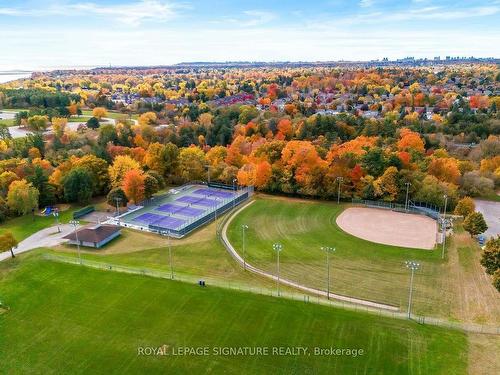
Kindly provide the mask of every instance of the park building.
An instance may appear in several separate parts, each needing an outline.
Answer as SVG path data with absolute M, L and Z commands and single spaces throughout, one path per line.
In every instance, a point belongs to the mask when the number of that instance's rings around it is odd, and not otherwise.
M 100 248 L 107 244 L 115 238 L 121 235 L 121 229 L 119 226 L 103 224 L 95 224 L 90 226 L 84 227 L 65 236 L 64 238 L 68 240 L 68 244 L 84 246 L 87 247 Z

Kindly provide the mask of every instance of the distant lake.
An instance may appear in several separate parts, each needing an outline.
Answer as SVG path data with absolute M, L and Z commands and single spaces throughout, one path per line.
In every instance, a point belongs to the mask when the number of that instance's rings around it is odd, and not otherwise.
M 0 71 L 0 83 L 3 83 L 23 78 L 28 78 L 31 76 L 31 72 L 4 72 Z

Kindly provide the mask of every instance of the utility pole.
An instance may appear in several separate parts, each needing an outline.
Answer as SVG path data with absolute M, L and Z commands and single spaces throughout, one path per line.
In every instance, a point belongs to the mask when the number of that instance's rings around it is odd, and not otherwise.
M 337 177 L 336 179 L 338 182 L 338 197 L 337 202 L 339 205 L 340 201 L 341 189 L 341 184 L 343 180 L 343 177 L 339 177 L 341 176 Z
M 443 236 L 442 241 L 442 254 L 441 256 L 443 260 L 444 258 L 445 253 L 446 233 L 446 217 L 447 201 L 448 197 L 447 194 L 443 194 L 445 195 L 443 196 L 445 201 L 444 206 L 443 216 L 442 225 Z
M 273 246 L 273 250 L 276 251 L 277 255 L 277 295 L 280 296 L 280 253 L 282 250 L 282 244 L 278 243 L 274 243 Z
M 233 191 L 236 192 L 236 187 L 235 182 L 236 184 L 237 180 L 235 177 L 233 180 Z M 233 209 L 234 211 L 236 200 L 236 196 L 233 200 Z
M 412 184 L 409 182 L 407 182 L 405 183 L 406 187 L 406 192 L 405 207 L 405 211 L 408 211 L 409 203 L 408 201 L 409 197 L 409 186 Z
M 79 263 L 82 264 L 82 261 L 80 251 L 80 243 L 79 243 L 77 227 L 79 225 L 79 221 L 77 220 L 71 220 L 69 223 L 74 226 L 74 231 L 76 239 L 78 252 Z
M 59 224 L 59 213 L 57 209 L 53 212 L 53 215 L 55 219 L 58 231 L 59 234 L 61 231 Z
M 329 254 L 335 252 L 336 250 L 335 248 L 327 247 L 321 247 L 321 251 L 322 250 L 326 252 L 326 257 L 327 277 L 327 299 L 329 299 L 330 293 L 330 269 Z
M 420 265 L 419 263 L 412 261 L 406 261 L 405 263 L 407 268 L 411 270 L 410 286 L 409 291 L 408 312 L 408 319 L 412 318 L 411 317 L 411 310 L 412 298 L 413 286 L 414 272 L 419 269 Z
M 242 242 L 243 256 L 243 260 L 244 270 L 246 270 L 246 252 L 245 235 L 245 231 L 249 228 L 248 225 L 244 224 L 241 225 L 242 231 Z

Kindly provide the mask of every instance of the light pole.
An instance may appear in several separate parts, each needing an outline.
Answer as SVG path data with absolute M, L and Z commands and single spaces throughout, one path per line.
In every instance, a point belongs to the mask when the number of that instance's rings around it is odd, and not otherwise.
M 408 319 L 412 318 L 411 317 L 411 310 L 412 298 L 413 286 L 414 272 L 419 269 L 420 265 L 420 264 L 414 261 L 406 261 L 405 264 L 408 269 L 410 269 L 411 273 L 410 284 L 409 291 L 408 312 Z
M 342 180 L 343 182 L 343 177 L 337 177 L 336 179 L 338 182 L 338 197 L 337 202 L 339 205 L 340 201 L 341 187 Z
M 245 237 L 245 231 L 249 228 L 248 225 L 244 224 L 241 225 L 242 231 L 242 242 L 243 256 L 244 270 L 246 270 L 246 254 Z
M 322 250 L 326 252 L 326 261 L 327 273 L 327 299 L 329 299 L 330 291 L 330 269 L 329 258 L 329 254 L 335 252 L 336 250 L 335 248 L 327 247 L 321 247 L 321 251 Z
M 79 225 L 79 221 L 77 220 L 71 220 L 69 223 L 74 226 L 74 231 L 76 239 L 78 252 L 79 263 L 82 264 L 81 256 L 80 251 L 80 243 L 79 243 L 77 227 Z
M 209 185 L 210 183 L 210 171 L 211 165 L 205 165 L 205 166 L 207 169 L 207 181 Z
M 232 181 L 233 181 L 233 191 L 236 192 L 236 187 L 235 182 L 236 184 L 237 180 L 235 177 Z M 233 209 L 234 211 L 236 199 L 233 199 Z
M 59 214 L 58 210 L 55 210 L 53 213 L 53 215 L 55 219 L 58 231 L 59 234 L 61 231 L 59 224 L 59 218 L 58 220 Z
M 115 197 L 114 199 L 116 203 L 116 208 L 117 216 L 119 216 L 119 203 L 121 203 L 122 199 L 121 197 Z
M 444 196 L 443 195 L 445 201 L 444 206 L 443 217 L 442 224 L 443 228 L 442 229 L 443 233 L 442 244 L 442 254 L 441 256 L 443 260 L 444 258 L 445 253 L 446 233 L 446 217 L 447 201 L 448 197 L 445 193 Z
M 409 210 L 408 209 L 409 203 L 408 205 L 409 191 L 409 186 L 412 184 L 409 182 L 407 182 L 405 183 L 406 187 L 406 192 L 405 207 L 405 211 Z
M 280 253 L 282 250 L 282 244 L 278 243 L 274 243 L 273 246 L 273 250 L 276 251 L 277 255 L 277 295 L 280 296 Z
M 169 257 L 170 269 L 171 277 L 172 281 L 174 279 L 174 275 L 172 259 L 171 238 L 170 240 L 170 231 L 166 231 L 165 233 L 167 236 L 167 241 L 169 252 Z

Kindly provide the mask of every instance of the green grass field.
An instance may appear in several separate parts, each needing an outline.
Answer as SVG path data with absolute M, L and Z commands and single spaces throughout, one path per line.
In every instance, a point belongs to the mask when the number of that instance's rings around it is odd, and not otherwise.
M 195 285 L 140 276 L 135 276 L 40 260 L 36 253 L 0 263 L 0 298 L 10 309 L 0 314 L 0 360 L 2 373 L 15 374 L 39 373 L 48 374 L 73 373 L 90 373 L 94 374 L 153 373 L 195 374 L 199 373 L 282 374 L 328 373 L 334 374 L 466 374 L 468 361 L 468 340 L 465 334 L 440 328 L 299 302 L 226 290 L 209 286 L 203 289 Z M 267 347 L 272 354 L 272 347 L 298 347 L 307 348 L 312 355 L 292 356 L 213 356 L 216 347 Z M 138 356 L 138 347 L 157 347 L 169 345 L 168 353 L 183 347 L 208 347 L 209 356 Z M 359 357 L 314 355 L 314 347 L 362 349 L 364 353 Z
M 68 122 L 86 122 L 92 117 L 88 116 L 81 116 L 79 117 L 70 117 L 68 120 Z
M 0 119 L 0 125 L 5 125 L 9 127 L 14 126 L 14 119 Z
M 228 231 L 228 239 L 242 253 L 241 224 L 249 225 L 246 237 L 247 261 L 253 265 L 272 273 L 276 273 L 276 255 L 272 249 L 272 243 L 279 242 L 283 244 L 280 260 L 282 277 L 310 286 L 325 290 L 327 281 L 326 256 L 320 247 L 325 246 L 335 247 L 336 251 L 331 257 L 331 292 L 394 305 L 406 310 L 410 274 L 403 263 L 407 260 L 415 260 L 421 263 L 421 268 L 415 276 L 414 312 L 428 315 L 453 316 L 451 303 L 453 286 L 448 278 L 447 263 L 441 259 L 439 251 L 411 249 L 372 243 L 346 233 L 337 226 L 335 220 L 344 207 L 330 202 L 288 200 L 268 198 L 260 198 L 237 216 L 232 222 Z
M 0 234 L 6 231 L 12 232 L 15 238 L 20 241 L 28 237 L 38 231 L 53 225 L 55 225 L 55 220 L 53 216 L 41 216 L 28 214 L 26 215 L 7 220 L 7 221 L 0 224 Z M 60 223 L 66 223 L 71 220 L 73 211 L 78 208 L 70 208 L 70 209 L 62 211 L 60 213 L 59 219 Z
M 108 111 L 108 113 L 106 117 L 114 119 L 126 118 L 130 117 L 126 114 L 120 113 L 121 112 L 116 112 Z M 85 116 L 92 116 L 92 110 L 82 110 L 82 114 Z M 131 118 L 134 119 L 138 119 L 139 115 L 135 114 L 132 114 Z

